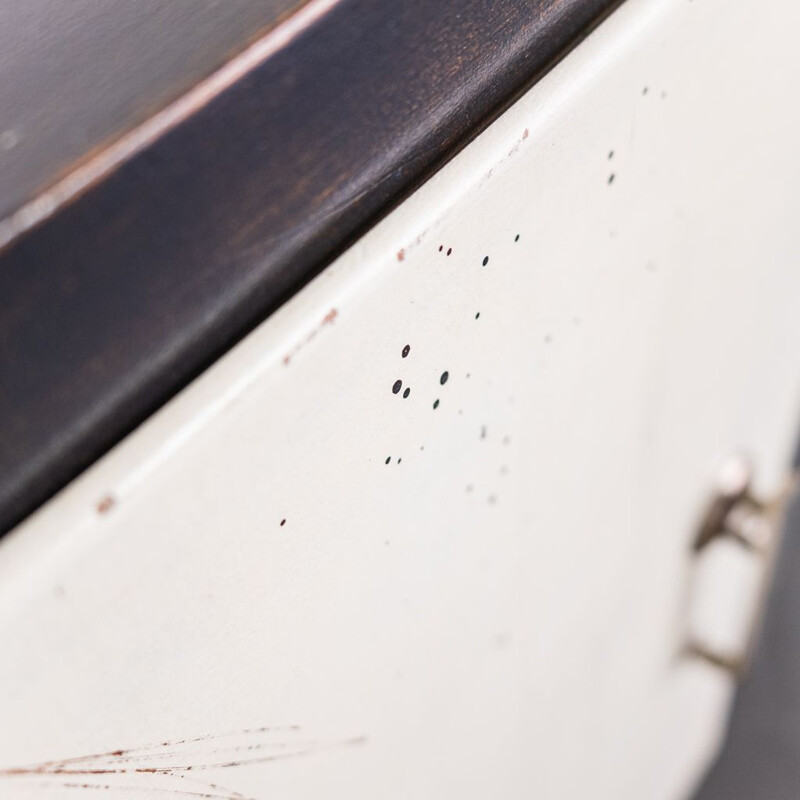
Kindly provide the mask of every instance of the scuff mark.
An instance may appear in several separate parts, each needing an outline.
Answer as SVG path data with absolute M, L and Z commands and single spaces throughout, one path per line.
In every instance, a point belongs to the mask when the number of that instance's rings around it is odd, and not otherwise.
M 526 127 L 521 136 L 501 159 L 493 164 L 493 166 L 484 174 L 479 183 L 479 188 L 483 186 L 492 176 L 495 170 L 503 164 L 509 159 L 516 155 L 524 141 L 528 139 L 529 135 L 529 131 Z
M 305 757 L 322 751 L 364 744 L 367 738 L 359 737 L 328 742 L 304 738 L 298 725 L 276 727 L 267 726 L 161 742 L 137 747 L 115 749 L 88 755 L 51 760 L 31 765 L 0 769 L 0 781 L 23 780 L 26 786 L 53 788 L 142 792 L 165 794 L 175 797 L 194 797 L 221 800 L 256 800 L 219 784 L 190 776 L 185 773 L 207 770 L 226 769 Z M 183 788 L 188 784 L 195 786 L 197 790 Z
M 286 354 L 282 357 L 282 362 L 285 366 L 289 365 L 291 361 L 298 353 L 302 349 L 312 341 L 320 331 L 321 331 L 327 326 L 332 325 L 338 316 L 338 312 L 336 308 L 332 308 L 323 318 L 319 325 L 310 331 L 304 339 L 299 342 Z

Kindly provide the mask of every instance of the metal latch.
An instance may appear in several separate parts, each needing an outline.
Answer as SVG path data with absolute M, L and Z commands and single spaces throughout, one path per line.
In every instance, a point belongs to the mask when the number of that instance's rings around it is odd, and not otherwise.
M 794 482 L 790 481 L 778 495 L 768 500 L 755 495 L 752 488 L 752 468 L 743 456 L 729 458 L 720 471 L 716 491 L 703 513 L 693 545 L 693 569 L 688 628 L 684 650 L 687 655 L 700 658 L 739 677 L 746 667 L 752 651 L 782 530 L 785 507 Z

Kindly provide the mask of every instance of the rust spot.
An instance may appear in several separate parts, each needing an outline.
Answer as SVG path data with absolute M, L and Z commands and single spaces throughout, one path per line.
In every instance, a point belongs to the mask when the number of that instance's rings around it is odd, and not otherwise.
M 333 307 L 325 316 L 323 319 L 323 325 L 330 324 L 336 319 L 338 315 L 338 311 Z
M 107 494 L 97 503 L 96 508 L 97 512 L 102 515 L 107 513 L 117 504 L 115 499 L 111 494 Z
M 528 138 L 529 134 L 529 130 L 526 128 L 523 133 L 522 136 L 522 138 L 523 140 Z
M 397 260 L 401 262 L 404 260 L 405 256 L 405 251 L 404 249 L 400 249 L 397 253 Z

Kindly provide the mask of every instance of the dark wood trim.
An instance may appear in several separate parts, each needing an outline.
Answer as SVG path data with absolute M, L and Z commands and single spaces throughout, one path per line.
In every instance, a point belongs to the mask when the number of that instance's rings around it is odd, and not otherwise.
M 28 0 L 0 4 L 0 218 L 4 219 L 119 138 L 180 97 L 290 15 L 303 0 L 134 0 L 104 0 L 95 3 L 84 0 Z M 0 222 L 0 241 L 5 239 Z
M 620 0 L 405 0 L 401 2 L 345 0 L 263 64 L 50 218 L 12 243 L 0 255 L 0 530 L 8 530 L 122 438 L 308 281 L 348 245 L 444 163 L 596 24 Z

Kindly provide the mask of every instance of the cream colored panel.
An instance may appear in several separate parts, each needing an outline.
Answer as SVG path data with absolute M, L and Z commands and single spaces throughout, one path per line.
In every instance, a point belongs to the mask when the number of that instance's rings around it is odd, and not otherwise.
M 751 452 L 763 492 L 776 490 L 789 462 L 800 399 L 798 217 L 800 119 L 796 102 L 798 5 L 782 2 L 631 0 L 420 191 L 137 432 L 0 544 L 0 765 L 10 768 L 95 753 L 110 755 L 0 774 L 0 798 L 212 796 L 226 798 L 488 798 L 676 800 L 687 792 L 718 741 L 731 684 L 720 670 L 681 657 L 690 538 L 717 463 L 734 448 Z

